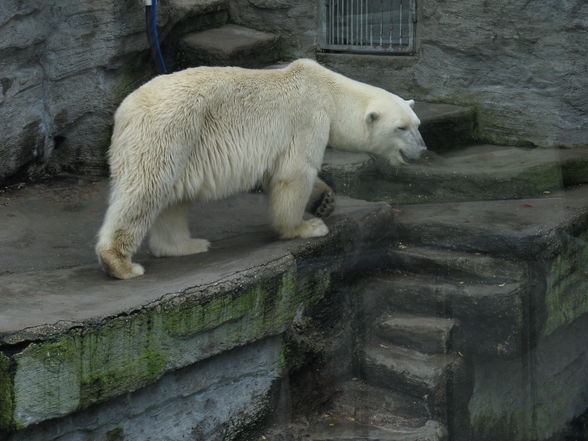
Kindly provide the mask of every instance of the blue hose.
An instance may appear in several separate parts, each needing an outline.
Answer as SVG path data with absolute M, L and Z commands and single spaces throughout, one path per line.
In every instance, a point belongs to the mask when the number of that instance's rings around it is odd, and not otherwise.
M 152 57 L 157 71 L 161 74 L 167 74 L 168 70 L 161 51 L 157 29 L 157 0 L 146 0 L 146 27 L 149 44 L 151 48 Z

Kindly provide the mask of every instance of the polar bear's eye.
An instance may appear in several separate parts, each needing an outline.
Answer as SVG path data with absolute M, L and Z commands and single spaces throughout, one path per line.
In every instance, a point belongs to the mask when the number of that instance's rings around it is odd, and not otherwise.
M 407 127 L 405 126 L 401 126 L 397 128 L 399 129 L 397 130 L 406 131 L 407 129 Z

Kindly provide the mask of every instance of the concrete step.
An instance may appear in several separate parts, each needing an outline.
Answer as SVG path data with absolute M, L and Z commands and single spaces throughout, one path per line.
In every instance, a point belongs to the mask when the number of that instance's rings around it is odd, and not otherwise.
M 324 440 L 340 441 L 365 440 L 416 441 L 416 440 L 437 441 L 445 439 L 445 428 L 439 422 L 431 420 L 424 400 L 390 390 L 369 385 L 360 380 L 355 379 L 341 383 L 338 392 L 328 408 L 308 422 L 274 427 L 264 432 L 263 436 L 268 440 L 287 440 L 291 441 Z
M 402 205 L 393 205 L 395 233 L 397 241 L 410 246 L 420 246 L 461 251 L 506 258 L 510 260 L 535 260 L 540 256 L 546 260 L 556 255 L 554 246 L 559 236 L 582 230 L 588 223 L 588 216 L 586 211 L 588 198 L 588 184 L 553 193 L 545 197 L 516 200 L 475 201 Z
M 203 65 L 220 66 L 261 67 L 275 63 L 278 59 L 278 52 L 279 38 L 275 35 L 232 24 L 228 24 L 221 27 L 211 29 L 186 35 L 180 40 L 179 51 L 185 65 L 195 67 Z
M 393 430 L 383 429 L 376 426 L 367 425 L 355 422 L 326 419 L 326 420 L 312 426 L 304 435 L 285 438 L 289 441 L 441 441 L 446 439 L 445 430 L 440 424 L 434 421 L 427 422 L 424 426 L 416 428 L 401 428 L 397 430 Z
M 362 298 L 367 319 L 375 321 L 379 320 L 383 312 L 422 315 L 427 314 L 443 318 L 452 318 L 458 322 L 452 333 L 452 346 L 455 351 L 467 351 L 489 355 L 507 356 L 520 352 L 524 330 L 522 326 L 524 319 L 523 299 L 526 294 L 525 285 L 517 282 L 511 283 L 503 282 L 495 284 L 445 280 L 441 278 L 423 275 L 400 273 L 391 273 L 373 277 L 359 283 L 355 288 L 358 292 L 366 293 Z
M 467 280 L 498 284 L 504 282 L 515 282 L 524 280 L 526 276 L 524 268 L 519 264 L 504 259 L 478 253 L 459 252 L 454 250 L 413 246 L 401 242 L 393 245 L 387 253 L 390 260 L 390 267 L 396 270 L 438 275 L 446 279 L 462 281 Z
M 430 150 L 439 153 L 454 150 L 458 147 L 473 143 L 476 116 L 473 108 L 448 104 L 416 102 L 414 109 L 416 113 L 421 121 L 420 131 L 427 145 Z
M 411 428 L 417 428 L 423 426 L 430 418 L 425 402 L 420 398 L 371 385 L 359 379 L 355 379 L 343 382 L 339 387 L 338 391 L 329 408 L 321 417 L 326 418 L 334 418 L 350 420 L 363 424 L 372 425 L 388 429 Z
M 376 340 L 365 345 L 362 363 L 362 373 L 365 381 L 369 384 L 387 388 L 410 395 L 414 397 L 424 399 L 428 406 L 429 411 L 436 417 L 446 415 L 447 393 L 453 371 L 457 369 L 459 364 L 459 358 L 452 354 L 427 354 L 402 347 L 391 345 Z
M 588 149 L 567 150 L 545 149 L 531 149 L 490 145 L 476 145 L 438 155 L 431 153 L 418 163 L 392 167 L 382 160 L 365 155 L 327 150 L 321 174 L 336 192 L 368 200 L 384 200 L 394 203 L 416 203 L 450 201 L 517 199 L 532 197 L 542 197 L 565 187 L 588 182 Z
M 380 317 L 375 323 L 374 330 L 377 336 L 388 343 L 427 353 L 447 354 L 449 347 L 451 333 L 455 325 L 455 320 L 445 318 L 395 313 L 396 314 L 386 314 Z
M 168 33 L 166 42 L 168 37 L 185 35 L 187 33 L 197 32 L 226 24 L 229 16 L 229 0 L 198 0 L 198 2 L 187 0 L 169 0 L 158 5 L 161 9 L 164 20 L 166 12 L 173 24 L 173 30 L 165 29 L 167 23 L 163 20 L 160 24 L 163 26 L 162 33 Z

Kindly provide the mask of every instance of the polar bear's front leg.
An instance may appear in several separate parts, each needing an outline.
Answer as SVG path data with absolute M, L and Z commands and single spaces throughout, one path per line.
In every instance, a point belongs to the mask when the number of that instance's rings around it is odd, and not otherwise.
M 184 202 L 171 205 L 161 212 L 151 229 L 149 240 L 149 247 L 152 254 L 157 257 L 172 256 L 180 256 L 200 253 L 208 251 L 210 245 L 209 241 L 202 239 L 191 238 L 187 218 L 188 204 Z
M 270 214 L 273 227 L 277 230 L 281 238 L 286 239 L 299 237 L 303 238 L 318 237 L 327 235 L 329 231 L 324 222 L 320 219 L 316 218 L 308 220 L 303 220 L 304 211 L 311 194 L 316 174 L 303 172 L 294 177 L 292 174 L 284 178 L 274 177 L 270 183 L 269 193 L 270 207 Z

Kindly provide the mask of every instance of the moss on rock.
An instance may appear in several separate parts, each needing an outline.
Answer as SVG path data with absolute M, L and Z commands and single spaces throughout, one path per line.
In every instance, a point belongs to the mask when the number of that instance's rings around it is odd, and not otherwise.
M 3 430 L 9 430 L 13 425 L 14 395 L 13 382 L 10 363 L 10 359 L 0 352 L 0 435 Z
M 16 380 L 17 399 L 12 401 L 11 388 L 12 374 L 8 373 L 8 359 L 0 362 L 0 391 L 9 398 L 0 407 L 4 427 L 16 416 L 22 416 L 27 426 L 51 417 L 60 416 L 119 395 L 139 389 L 155 381 L 168 371 L 186 366 L 222 352 L 284 331 L 298 312 L 320 299 L 330 286 L 330 270 L 320 271 L 301 281 L 295 266 L 289 264 L 265 277 L 260 276 L 244 279 L 243 283 L 214 286 L 199 292 L 174 295 L 128 315 L 116 317 L 82 328 L 75 328 L 53 340 L 31 344 L 14 356 L 18 369 Z

